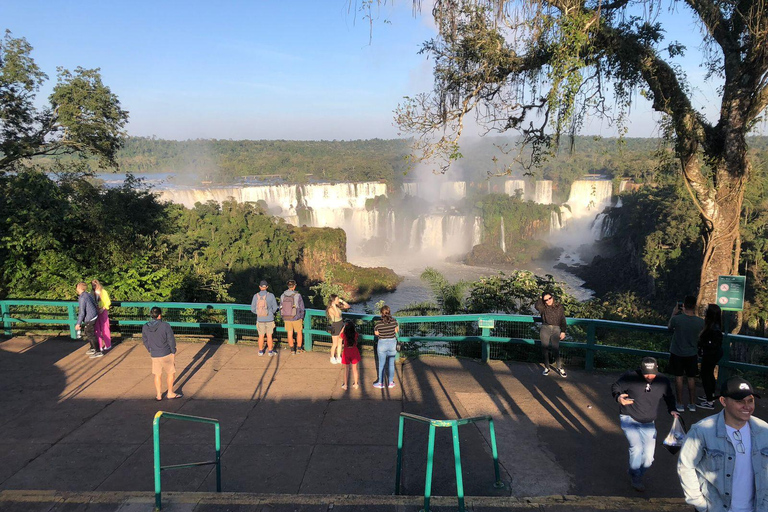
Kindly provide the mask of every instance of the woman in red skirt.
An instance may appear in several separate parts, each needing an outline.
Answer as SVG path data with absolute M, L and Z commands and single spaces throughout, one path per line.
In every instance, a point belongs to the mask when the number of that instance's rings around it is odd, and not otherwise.
M 342 389 L 348 390 L 348 381 L 349 365 L 352 365 L 352 370 L 353 382 L 352 387 L 357 390 L 359 386 L 359 381 L 358 364 L 361 359 L 360 353 L 358 347 L 358 334 L 356 330 L 355 325 L 352 321 L 347 321 L 344 326 L 340 335 L 341 340 L 343 344 L 343 349 L 341 362 L 344 366 L 344 375 Z

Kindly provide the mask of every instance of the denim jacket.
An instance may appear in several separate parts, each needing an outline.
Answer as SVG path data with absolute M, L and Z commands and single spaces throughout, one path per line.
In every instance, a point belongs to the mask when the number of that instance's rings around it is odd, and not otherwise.
M 723 411 L 718 414 L 708 417 L 692 426 L 680 452 L 677 468 L 687 503 L 694 506 L 698 512 L 725 512 L 731 507 L 732 487 L 732 478 L 735 462 L 735 449 L 727 437 Z M 754 417 L 749 420 L 751 436 L 751 455 L 755 481 L 755 493 L 754 497 L 755 511 L 768 511 L 768 423 Z

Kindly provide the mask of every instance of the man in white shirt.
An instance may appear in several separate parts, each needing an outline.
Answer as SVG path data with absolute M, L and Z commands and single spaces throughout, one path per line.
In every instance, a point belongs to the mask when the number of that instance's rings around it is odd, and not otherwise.
M 755 398 L 761 398 L 747 381 L 739 377 L 733 377 L 723 385 L 719 400 L 724 410 L 716 415 L 708 417 L 692 426 L 682 447 L 677 469 L 687 502 L 695 507 L 697 511 L 750 512 L 765 511 L 768 506 L 768 452 L 768 423 L 752 416 L 755 409 Z

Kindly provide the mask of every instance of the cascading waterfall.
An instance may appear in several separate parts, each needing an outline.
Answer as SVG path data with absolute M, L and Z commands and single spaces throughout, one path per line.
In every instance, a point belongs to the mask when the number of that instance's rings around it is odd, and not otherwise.
M 505 231 L 504 222 L 503 217 L 501 218 L 500 227 L 500 247 L 503 253 L 506 253 Z
M 526 184 L 525 180 L 517 179 L 513 179 L 505 181 L 505 194 L 513 197 L 520 194 L 523 199 L 526 199 Z
M 534 201 L 539 204 L 552 204 L 552 188 L 553 182 L 550 180 L 540 180 L 535 182 L 535 194 Z

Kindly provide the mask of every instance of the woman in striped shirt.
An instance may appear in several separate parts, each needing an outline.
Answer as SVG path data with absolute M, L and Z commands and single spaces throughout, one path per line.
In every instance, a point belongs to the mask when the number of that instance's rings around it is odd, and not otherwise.
M 374 387 L 383 389 L 386 385 L 384 370 L 388 362 L 388 387 L 391 388 L 395 387 L 394 379 L 395 373 L 394 369 L 395 363 L 397 336 L 399 329 L 397 321 L 392 317 L 390 307 L 385 305 L 380 309 L 381 319 L 374 325 L 374 334 L 378 336 L 378 345 L 377 349 L 378 357 L 378 381 L 374 383 Z

